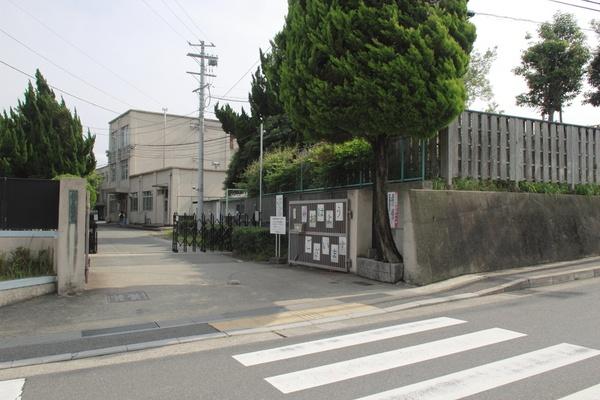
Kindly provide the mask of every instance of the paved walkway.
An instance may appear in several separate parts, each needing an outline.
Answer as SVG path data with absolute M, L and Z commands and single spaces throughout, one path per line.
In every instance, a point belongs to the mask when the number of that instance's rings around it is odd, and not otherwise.
M 155 232 L 122 228 L 115 226 L 101 226 L 99 230 L 99 252 L 93 256 L 88 289 L 80 296 L 66 297 L 51 295 L 0 308 L 0 347 L 12 342 L 11 338 L 21 342 L 28 336 L 67 333 L 79 333 L 80 331 L 167 320 L 181 323 L 202 318 L 243 314 L 247 310 L 277 311 L 284 308 L 289 301 L 300 302 L 306 299 L 348 295 L 360 292 L 370 292 L 392 289 L 393 285 L 381 284 L 352 275 L 308 268 L 239 261 L 228 254 L 212 253 L 171 253 L 169 240 L 160 238 Z

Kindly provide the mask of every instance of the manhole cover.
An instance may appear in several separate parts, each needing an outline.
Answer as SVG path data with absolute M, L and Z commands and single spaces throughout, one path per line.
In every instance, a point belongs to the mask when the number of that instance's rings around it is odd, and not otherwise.
M 120 303 L 124 302 L 145 301 L 150 299 L 146 292 L 142 291 L 135 291 L 133 292 L 129 292 L 112 294 L 107 296 L 108 303 Z

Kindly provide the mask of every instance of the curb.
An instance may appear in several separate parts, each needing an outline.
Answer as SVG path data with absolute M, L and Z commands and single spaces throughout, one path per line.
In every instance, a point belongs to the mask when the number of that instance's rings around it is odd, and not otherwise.
M 414 301 L 384 308 L 316 319 L 271 326 L 225 330 L 215 333 L 137 343 L 133 344 L 96 349 L 79 352 L 0 362 L 0 370 L 57 362 L 61 362 L 136 351 L 219 338 L 260 333 L 275 332 L 282 330 L 354 319 L 392 313 L 400 311 L 476 298 L 534 288 L 549 286 L 580 280 L 600 278 L 600 266 L 583 268 L 566 272 L 559 272 L 518 279 L 512 282 L 474 292 Z

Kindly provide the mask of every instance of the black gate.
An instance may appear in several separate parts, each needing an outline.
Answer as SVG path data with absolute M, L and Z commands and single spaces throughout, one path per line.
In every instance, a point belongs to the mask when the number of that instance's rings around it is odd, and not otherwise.
M 224 216 L 211 214 L 207 216 L 203 215 L 199 225 L 196 215 L 182 215 L 174 214 L 173 219 L 172 252 L 179 252 L 180 249 L 187 253 L 189 247 L 194 252 L 198 250 L 203 252 L 210 251 L 232 251 L 232 236 L 234 227 L 245 226 L 257 226 L 258 224 L 254 217 L 250 218 L 247 214 L 230 215 Z
M 56 230 L 58 226 L 58 217 L 60 182 L 55 180 L 25 179 L 0 177 L 0 230 Z
M 89 254 L 97 254 L 98 248 L 98 244 L 97 225 L 96 221 L 94 219 L 93 215 L 90 215 L 89 228 Z

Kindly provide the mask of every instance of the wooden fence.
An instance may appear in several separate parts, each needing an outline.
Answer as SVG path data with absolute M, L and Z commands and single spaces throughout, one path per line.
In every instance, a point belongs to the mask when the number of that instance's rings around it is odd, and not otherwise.
M 438 140 L 441 174 L 450 185 L 454 177 L 498 180 L 566 183 L 572 186 L 582 183 L 600 183 L 600 128 L 570 125 L 502 115 L 470 111 L 465 111 L 445 130 L 441 132 Z

